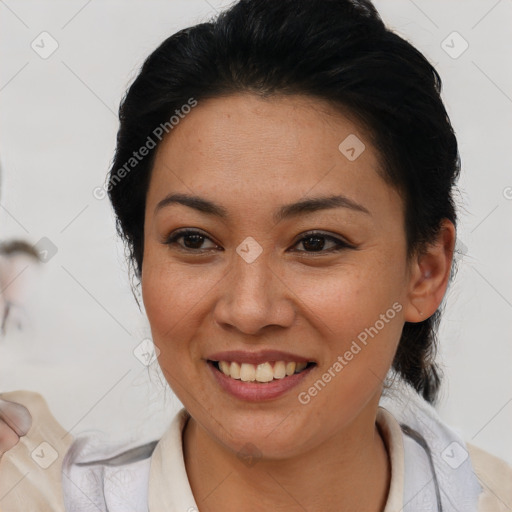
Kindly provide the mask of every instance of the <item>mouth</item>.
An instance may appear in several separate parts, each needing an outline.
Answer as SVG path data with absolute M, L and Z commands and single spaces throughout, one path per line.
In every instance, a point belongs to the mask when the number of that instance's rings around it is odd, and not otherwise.
M 252 382 L 264 384 L 286 379 L 290 376 L 304 372 L 317 365 L 315 362 L 300 362 L 279 360 L 277 361 L 267 361 L 259 364 L 245 363 L 240 363 L 236 361 L 227 361 L 223 360 L 219 361 L 211 360 L 207 360 L 207 363 L 217 371 L 230 379 L 245 382 Z

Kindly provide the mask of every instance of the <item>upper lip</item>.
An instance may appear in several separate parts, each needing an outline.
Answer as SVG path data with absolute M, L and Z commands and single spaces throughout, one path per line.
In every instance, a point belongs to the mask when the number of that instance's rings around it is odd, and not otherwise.
M 243 363 L 260 364 L 269 361 L 302 362 L 315 362 L 313 359 L 282 351 L 274 350 L 262 350 L 253 352 L 241 350 L 235 350 L 233 351 L 224 351 L 211 354 L 205 359 L 213 361 L 223 361 Z

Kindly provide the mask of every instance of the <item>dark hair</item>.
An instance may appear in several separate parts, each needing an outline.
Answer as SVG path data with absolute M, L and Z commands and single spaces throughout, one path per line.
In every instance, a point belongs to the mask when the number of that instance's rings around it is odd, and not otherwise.
M 117 137 L 117 147 L 109 176 L 108 191 L 117 219 L 117 231 L 124 241 L 131 269 L 139 281 L 142 267 L 145 200 L 155 153 L 155 147 L 128 172 L 120 173 L 134 153 L 155 136 L 155 129 L 169 122 L 170 117 L 192 98 L 197 101 L 239 92 L 248 92 L 265 97 L 275 94 L 300 94 L 322 99 L 355 117 L 367 131 L 372 143 L 381 155 L 383 178 L 401 193 L 405 206 L 405 230 L 409 257 L 416 254 L 438 234 L 441 221 L 446 218 L 456 224 L 456 215 L 452 191 L 461 168 L 456 138 L 441 98 L 441 80 L 437 72 L 421 53 L 405 40 L 386 28 L 370 0 L 241 0 L 209 22 L 183 29 L 165 40 L 145 61 L 139 74 L 125 95 L 119 110 L 120 126 Z M 434 359 L 441 308 L 433 316 L 419 323 L 405 323 L 392 368 L 430 402 L 434 402 L 440 385 L 440 374 Z

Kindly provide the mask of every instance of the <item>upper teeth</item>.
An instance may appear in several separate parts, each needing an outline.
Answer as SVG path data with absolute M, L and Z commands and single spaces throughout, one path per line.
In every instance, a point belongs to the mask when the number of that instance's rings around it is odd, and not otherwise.
M 269 382 L 275 379 L 281 379 L 285 377 L 301 371 L 307 366 L 307 362 L 294 362 L 276 361 L 273 367 L 270 361 L 256 365 L 249 363 L 242 363 L 223 361 L 219 361 L 219 368 L 225 375 L 235 379 L 239 379 L 245 381 Z

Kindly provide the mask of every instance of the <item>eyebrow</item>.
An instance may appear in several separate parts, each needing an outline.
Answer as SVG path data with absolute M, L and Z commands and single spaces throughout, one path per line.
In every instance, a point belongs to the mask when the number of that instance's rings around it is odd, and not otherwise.
M 323 196 L 306 199 L 293 203 L 282 206 L 275 211 L 273 217 L 275 222 L 277 222 L 304 214 L 310 213 L 322 210 L 341 207 L 364 213 L 371 215 L 369 211 L 362 205 L 343 195 L 333 195 L 329 196 Z M 167 206 L 174 204 L 181 204 L 203 213 L 225 219 L 229 217 L 228 211 L 222 206 L 203 198 L 186 194 L 178 193 L 174 193 L 167 196 L 158 203 L 155 208 L 155 214 L 160 210 Z

